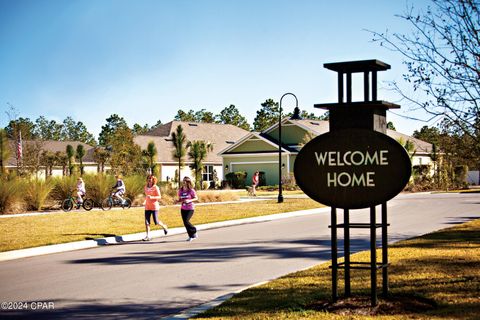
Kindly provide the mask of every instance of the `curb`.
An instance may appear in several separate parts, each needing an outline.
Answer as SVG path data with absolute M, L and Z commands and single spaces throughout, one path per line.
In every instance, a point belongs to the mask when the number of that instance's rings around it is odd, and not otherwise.
M 120 244 L 132 241 L 140 241 L 145 237 L 145 232 L 139 233 L 87 240 L 31 248 L 0 252 L 0 261 L 6 261 L 36 256 L 85 249 L 108 245 Z M 264 216 L 247 218 L 235 220 L 230 220 L 205 224 L 197 225 L 197 230 L 205 230 L 238 225 L 270 221 L 294 217 L 321 213 L 330 211 L 330 207 L 324 207 L 320 208 L 310 209 L 283 213 L 273 214 Z M 168 229 L 168 235 L 164 235 L 163 230 L 155 230 L 150 233 L 152 238 L 156 238 L 186 233 L 183 227 Z

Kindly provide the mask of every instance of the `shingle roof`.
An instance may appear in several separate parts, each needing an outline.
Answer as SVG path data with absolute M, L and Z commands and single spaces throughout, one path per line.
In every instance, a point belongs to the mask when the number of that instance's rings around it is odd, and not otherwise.
M 85 150 L 85 155 L 82 159 L 83 163 L 95 162 L 93 158 L 93 153 L 95 148 L 85 143 L 77 141 L 68 141 L 38 140 L 22 140 L 22 146 L 24 151 L 28 145 L 32 145 L 34 143 L 40 143 L 41 148 L 45 151 L 56 152 L 66 152 L 67 145 L 71 145 L 76 151 L 77 145 L 83 145 Z M 12 140 L 9 140 L 10 150 L 10 156 L 7 162 L 8 166 L 16 166 L 16 141 Z
M 176 163 L 176 160 L 172 156 L 174 149 L 171 139 L 171 135 L 176 129 L 178 125 L 181 125 L 188 141 L 204 140 L 213 144 L 213 151 L 208 153 L 205 163 L 222 163 L 222 158 L 216 154 L 221 150 L 245 136 L 249 132 L 233 125 L 226 124 L 204 123 L 200 123 L 176 121 L 171 121 L 152 130 L 144 135 L 139 135 L 134 138 L 134 142 L 139 145 L 142 149 L 146 149 L 149 142 L 153 141 L 157 149 L 157 161 L 161 163 Z M 188 162 L 188 158 L 185 160 Z
M 393 130 L 387 129 L 387 135 L 392 138 L 396 140 L 402 139 L 405 142 L 409 140 L 413 143 L 416 150 L 417 154 L 430 154 L 432 151 L 432 144 Z M 314 133 L 318 135 L 326 133 L 329 131 L 329 121 L 313 120 L 288 120 L 293 123 L 297 123 L 301 125 L 310 129 Z

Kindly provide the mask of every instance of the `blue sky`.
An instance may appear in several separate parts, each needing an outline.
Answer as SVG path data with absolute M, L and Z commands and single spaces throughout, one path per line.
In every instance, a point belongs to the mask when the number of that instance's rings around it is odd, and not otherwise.
M 179 109 L 194 110 L 206 109 L 216 114 L 233 103 L 251 124 L 261 103 L 270 98 L 278 101 L 285 92 L 292 92 L 297 96 L 300 108 L 320 115 L 323 111 L 312 108 L 315 103 L 337 102 L 336 74 L 322 67 L 324 63 L 354 60 L 379 59 L 391 65 L 393 69 L 379 73 L 379 99 L 400 103 L 397 96 L 386 88 L 382 81 L 402 80 L 402 56 L 371 42 L 372 35 L 364 30 L 408 32 L 409 26 L 401 19 L 393 16 L 406 11 L 406 0 L 350 0 L 338 1 L 316 0 L 39 0 L 0 0 L 0 126 L 5 127 L 9 120 L 6 112 L 13 104 L 21 117 L 28 117 L 33 121 L 41 115 L 60 122 L 68 116 L 84 123 L 90 131 L 97 136 L 108 117 L 115 112 L 124 118 L 131 127 L 134 123 L 154 125 L 159 118 L 163 123 L 171 121 Z M 399 131 L 409 134 L 427 123 L 403 119 L 389 112 L 386 119 L 393 122 Z M 283 102 L 284 111 L 292 111 L 294 104 L 286 98 Z M 408 105 L 396 112 L 409 116 L 422 116 L 408 111 Z M 361 100 L 362 86 L 354 90 L 354 100 Z M 427 0 L 414 1 L 416 7 L 426 6 Z

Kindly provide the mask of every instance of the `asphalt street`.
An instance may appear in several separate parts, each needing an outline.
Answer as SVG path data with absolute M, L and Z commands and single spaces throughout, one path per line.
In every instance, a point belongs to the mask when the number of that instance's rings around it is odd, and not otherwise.
M 330 213 L 323 213 L 201 231 L 199 239 L 187 243 L 185 234 L 162 237 L 149 242 L 134 241 L 123 244 L 47 255 L 0 262 L 0 299 L 2 303 L 1 318 L 15 317 L 69 319 L 99 318 L 104 319 L 147 319 L 173 316 L 185 310 L 255 284 L 330 260 Z M 393 242 L 423 234 L 456 224 L 480 218 L 480 194 L 403 194 L 388 202 L 389 241 Z M 368 230 L 352 230 L 352 252 L 368 249 L 369 239 Z M 350 222 L 368 222 L 369 210 L 351 210 Z M 3 310 L 9 306 L 16 310 Z M 337 217 L 342 221 L 341 210 Z M 339 232 L 339 240 L 344 236 Z

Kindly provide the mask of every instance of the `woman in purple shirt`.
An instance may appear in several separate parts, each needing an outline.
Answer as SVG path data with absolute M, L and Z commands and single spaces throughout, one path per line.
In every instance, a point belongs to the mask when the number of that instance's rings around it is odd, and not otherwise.
M 179 189 L 178 194 L 179 199 L 176 201 L 181 203 L 181 213 L 183 222 L 189 236 L 187 241 L 191 241 L 197 238 L 197 229 L 190 221 L 193 215 L 194 211 L 194 206 L 193 202 L 198 200 L 196 193 L 194 189 L 190 178 L 186 176 L 183 180 L 183 186 Z

